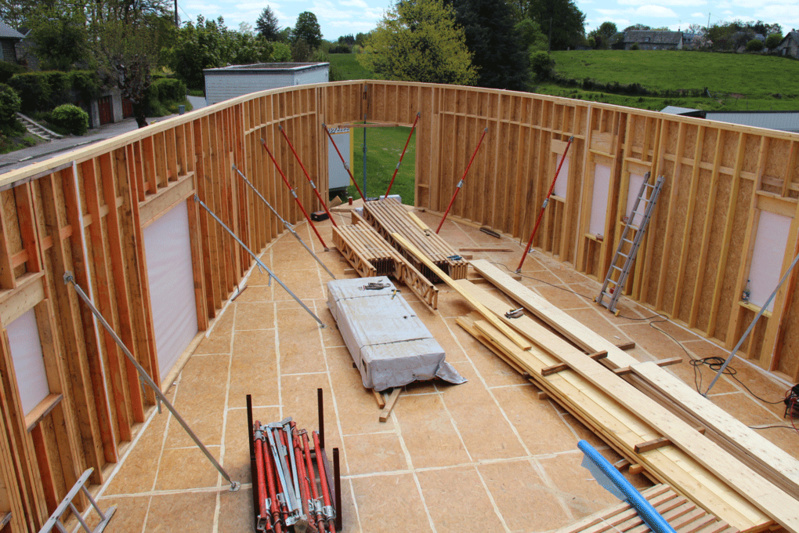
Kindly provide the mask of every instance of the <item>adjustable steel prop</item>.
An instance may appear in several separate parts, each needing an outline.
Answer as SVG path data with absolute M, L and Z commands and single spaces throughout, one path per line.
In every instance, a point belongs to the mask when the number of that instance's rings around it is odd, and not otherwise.
M 335 220 L 329 211 L 325 201 L 323 199 L 318 190 L 316 185 L 308 173 L 295 149 L 281 125 L 277 125 L 279 129 L 290 148 L 301 168 L 307 180 L 310 184 L 316 196 L 333 225 L 333 226 L 337 226 Z
M 401 164 L 414 131 L 421 114 L 419 111 L 417 114 L 409 134 L 402 152 L 391 179 L 384 197 L 388 197 L 392 186 Z
M 464 183 L 465 178 L 469 171 L 480 147 L 487 133 L 488 129 L 487 126 L 484 130 L 467 166 L 462 176 L 455 189 L 453 196 L 435 232 L 438 233 L 443 225 L 454 203 L 454 202 Z
M 329 249 L 322 238 L 300 200 L 294 187 L 290 183 L 274 156 L 265 143 L 264 139 L 261 139 L 262 146 L 267 153 L 274 164 L 284 183 L 288 189 L 308 222 L 315 233 L 318 239 L 323 246 L 325 251 L 328 251 Z
M 522 266 L 531 247 L 535 236 L 540 225 L 543 215 L 553 191 L 561 169 L 566 158 L 569 149 L 574 139 L 572 135 L 569 139 L 556 171 L 555 175 L 552 181 L 546 197 L 544 200 L 540 210 L 530 238 L 523 254 L 516 272 L 520 274 Z

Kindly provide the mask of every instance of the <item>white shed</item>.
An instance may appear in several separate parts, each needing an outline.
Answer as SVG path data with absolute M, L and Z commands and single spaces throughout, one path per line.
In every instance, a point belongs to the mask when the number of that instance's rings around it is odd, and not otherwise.
M 206 102 L 210 105 L 239 96 L 268 89 L 305 84 L 329 82 L 329 63 L 324 62 L 316 63 L 266 63 L 247 65 L 238 65 L 204 70 Z

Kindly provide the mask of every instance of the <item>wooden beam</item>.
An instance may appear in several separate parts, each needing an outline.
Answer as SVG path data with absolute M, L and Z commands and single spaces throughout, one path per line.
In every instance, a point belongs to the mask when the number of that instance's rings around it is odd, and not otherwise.
M 541 370 L 541 374 L 544 376 L 547 376 L 570 369 L 569 365 L 564 363 L 560 363 L 558 364 L 549 366 Z M 599 360 L 608 356 L 607 351 L 598 352 L 586 356 L 591 358 L 595 360 Z
M 461 288 L 461 286 L 448 276 L 439 268 L 424 254 L 413 245 L 396 232 L 391 236 L 419 260 L 429 269 L 445 283 L 457 292 L 471 305 L 495 327 L 501 331 L 506 335 L 521 349 L 526 350 L 530 348 L 531 344 L 522 338 L 508 326 L 503 323 L 484 306 L 473 298 Z
M 56 406 L 60 404 L 63 399 L 63 394 L 55 394 L 51 393 L 45 398 L 25 416 L 25 423 L 28 432 L 31 432 L 38 423 L 53 410 Z
M 386 422 L 396 404 L 400 394 L 402 390 L 402 387 L 395 387 L 390 394 L 387 399 L 383 408 L 380 413 L 379 420 L 381 422 Z
M 0 292 L 0 320 L 4 325 L 8 325 L 31 309 L 45 298 L 44 283 L 44 273 L 37 273 L 35 274 L 26 274 L 19 279 L 19 283 L 16 289 L 3 291 Z
M 156 194 L 149 197 L 139 205 L 139 216 L 142 229 L 151 224 L 161 216 L 167 213 L 174 207 L 194 194 L 195 190 L 194 181 L 194 172 L 181 177 L 176 181 L 170 183 L 168 187 L 160 189 Z
M 654 361 L 653 363 L 660 367 L 670 366 L 675 364 L 679 364 L 683 362 L 683 359 L 680 357 L 673 357 Z M 618 368 L 613 371 L 618 375 L 624 375 L 628 374 L 632 372 L 632 366 L 628 367 Z

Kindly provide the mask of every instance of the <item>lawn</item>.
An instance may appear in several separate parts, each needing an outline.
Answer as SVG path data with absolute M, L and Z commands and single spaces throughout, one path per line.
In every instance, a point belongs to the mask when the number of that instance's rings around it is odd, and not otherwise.
M 385 194 L 410 131 L 410 127 L 387 127 L 385 128 L 359 128 L 354 131 L 354 148 L 352 170 L 359 186 L 363 189 L 363 132 L 366 131 L 367 156 L 366 164 L 367 174 L 367 184 L 365 194 L 369 197 L 375 197 Z M 412 205 L 414 201 L 415 149 L 415 132 L 411 140 L 390 193 L 401 195 L 402 203 Z M 354 198 L 358 198 L 358 193 L 351 184 L 347 192 Z
M 375 74 L 366 69 L 357 62 L 357 54 L 353 53 L 347 54 L 330 54 L 329 58 L 331 73 L 331 81 L 355 80 L 362 79 L 371 79 L 375 78 Z
M 536 92 L 650 109 L 659 109 L 668 105 L 702 108 L 708 110 L 794 110 L 799 108 L 799 61 L 780 57 L 745 54 L 731 54 L 685 51 L 636 51 L 590 50 L 586 51 L 561 51 L 552 53 L 557 74 L 562 77 L 580 81 L 587 78 L 601 83 L 638 84 L 649 90 L 660 91 L 698 90 L 704 92 L 704 96 L 629 96 L 544 83 L 535 88 Z

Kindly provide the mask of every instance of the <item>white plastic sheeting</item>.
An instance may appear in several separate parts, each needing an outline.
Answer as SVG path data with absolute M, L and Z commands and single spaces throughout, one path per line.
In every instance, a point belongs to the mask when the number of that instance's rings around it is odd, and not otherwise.
M 644 182 L 644 176 L 639 174 L 631 173 L 629 179 L 627 200 L 626 213 L 627 218 L 632 217 L 632 211 L 640 192 L 641 187 Z M 637 227 L 643 222 L 643 214 L 646 208 L 646 202 L 642 199 L 638 207 L 639 214 L 636 215 L 635 219 L 631 221 L 631 224 Z
M 557 177 L 553 191 L 554 195 L 565 199 L 567 195 L 569 176 L 569 169 L 570 161 L 568 157 L 564 159 L 562 155 L 557 156 L 557 164 L 554 169 L 557 170 L 557 165 L 560 165 L 562 159 L 563 163 L 560 169 L 560 172 Z
M 330 281 L 328 285 L 328 306 L 335 319 L 349 351 L 361 374 L 364 387 L 380 391 L 393 387 L 403 386 L 418 380 L 428 380 L 438 377 L 455 385 L 466 381 L 445 359 L 444 351 L 402 296 L 394 291 L 394 286 L 387 277 L 364 278 Z M 369 282 L 382 284 L 385 288 L 370 291 L 364 288 Z
M 609 166 L 600 164 L 596 164 L 595 169 L 592 200 L 592 204 L 589 225 L 589 233 L 596 235 L 604 234 L 607 210 L 611 170 Z
M 792 219 L 786 216 L 761 210 L 753 250 L 749 276 L 751 293 L 749 300 L 756 305 L 762 307 L 779 282 Z M 773 299 L 766 311 L 773 311 Z
M 30 309 L 7 326 L 10 348 L 21 399 L 23 411 L 25 416 L 50 394 L 39 334 L 34 310 Z
M 163 378 L 170 370 L 198 332 L 187 207 L 185 202 L 182 202 L 144 229 L 144 240 L 156 345 L 160 373 Z

